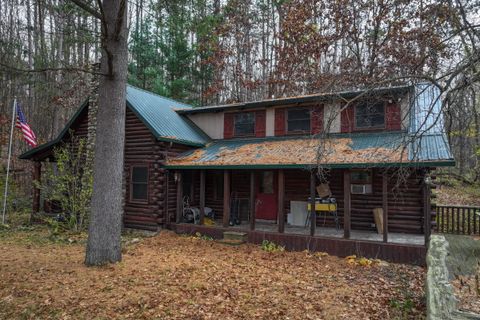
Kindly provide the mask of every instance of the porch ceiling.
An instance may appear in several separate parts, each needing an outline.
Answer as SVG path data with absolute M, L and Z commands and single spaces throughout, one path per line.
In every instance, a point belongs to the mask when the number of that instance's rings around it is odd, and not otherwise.
M 449 149 L 448 144 L 442 134 L 436 134 L 420 137 L 414 137 L 404 132 L 396 132 L 390 133 L 383 132 L 377 133 L 335 134 L 323 139 L 318 137 L 304 136 L 221 140 L 215 141 L 202 148 L 186 152 L 177 157 L 168 160 L 165 166 L 174 169 L 225 168 L 252 168 L 275 167 L 279 168 L 300 167 L 309 167 L 317 164 L 318 154 L 322 155 L 320 163 L 328 167 L 334 168 L 384 166 L 443 166 L 454 165 L 454 161 Z

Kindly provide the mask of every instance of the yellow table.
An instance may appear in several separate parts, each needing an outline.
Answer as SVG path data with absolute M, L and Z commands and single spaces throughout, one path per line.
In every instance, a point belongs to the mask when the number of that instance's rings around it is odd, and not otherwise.
M 335 203 L 322 203 L 316 202 L 315 205 L 315 211 L 329 211 L 327 212 L 337 211 L 337 204 Z M 308 211 L 311 211 L 311 203 L 309 202 L 307 207 Z
M 337 204 L 335 203 L 321 203 L 317 201 L 315 204 L 315 212 L 330 212 L 333 214 L 335 222 L 336 228 L 338 231 L 339 229 L 339 221 L 337 213 Z M 312 207 L 310 202 L 309 201 L 307 207 L 308 213 L 307 218 L 305 223 L 305 227 L 306 227 L 310 220 L 310 215 L 312 211 L 311 208 Z

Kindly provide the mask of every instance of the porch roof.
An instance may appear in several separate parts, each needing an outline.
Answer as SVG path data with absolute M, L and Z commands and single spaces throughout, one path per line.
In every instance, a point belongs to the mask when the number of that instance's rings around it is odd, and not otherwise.
M 166 166 L 171 169 L 260 168 L 303 168 L 318 165 L 317 155 L 322 154 L 320 163 L 327 167 L 334 168 L 363 167 L 414 166 L 451 166 L 455 164 L 446 140 L 443 134 L 432 134 L 416 137 L 404 132 L 382 132 L 377 133 L 332 134 L 325 138 L 308 136 L 255 138 L 247 139 L 218 140 L 208 144 L 206 147 L 189 151 L 167 161 Z

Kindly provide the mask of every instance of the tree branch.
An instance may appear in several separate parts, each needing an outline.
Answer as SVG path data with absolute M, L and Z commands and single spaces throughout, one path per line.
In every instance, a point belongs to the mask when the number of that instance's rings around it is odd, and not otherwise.
M 81 0 L 69 0 L 71 1 L 79 7 L 89 13 L 93 16 L 101 20 L 102 20 L 102 16 L 97 10 Z
M 97 3 L 99 7 L 100 13 L 100 18 L 102 25 L 104 29 L 102 33 L 103 33 L 105 37 L 108 35 L 108 30 L 105 15 L 105 13 L 103 9 L 103 5 L 101 1 L 102 0 L 97 0 Z
M 37 69 L 24 69 L 11 66 L 6 64 L 2 62 L 0 62 L 0 67 L 14 72 L 21 73 L 33 73 L 52 72 L 61 71 L 76 72 L 80 72 L 98 75 L 107 76 L 107 74 L 86 69 L 82 68 L 74 67 L 59 67 L 53 68 L 55 67 L 49 67 Z
M 121 1 L 117 17 L 116 25 L 115 30 L 115 39 L 118 41 L 120 33 L 121 33 L 122 24 L 124 23 L 123 18 L 126 8 L 126 0 L 121 0 Z

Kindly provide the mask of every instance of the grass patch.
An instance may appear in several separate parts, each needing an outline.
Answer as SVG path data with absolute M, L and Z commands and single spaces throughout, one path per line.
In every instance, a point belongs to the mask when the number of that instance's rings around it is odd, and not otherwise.
M 274 252 L 281 252 L 285 251 L 285 247 L 277 244 L 271 241 L 267 240 L 263 240 L 261 245 L 261 249 L 267 252 L 273 253 Z

